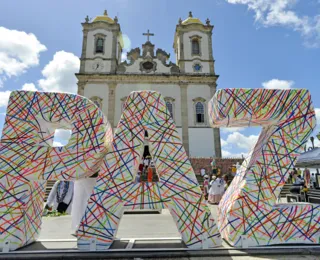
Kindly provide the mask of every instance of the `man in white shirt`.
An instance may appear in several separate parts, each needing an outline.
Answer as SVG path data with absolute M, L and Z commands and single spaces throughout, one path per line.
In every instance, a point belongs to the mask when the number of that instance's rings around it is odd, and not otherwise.
M 57 181 L 54 185 L 48 197 L 45 209 L 48 210 L 53 211 L 51 210 L 56 210 L 60 213 L 64 213 L 65 211 L 67 214 L 71 214 L 73 196 L 74 188 L 74 184 L 71 180 L 71 182 L 67 181 Z

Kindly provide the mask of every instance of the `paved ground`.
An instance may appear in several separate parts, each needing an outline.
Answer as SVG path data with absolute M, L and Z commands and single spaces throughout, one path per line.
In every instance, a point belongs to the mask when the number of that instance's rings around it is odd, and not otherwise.
M 181 236 L 168 210 L 164 209 L 161 214 L 125 214 L 121 220 L 117 234 L 117 238 L 162 238 L 166 237 L 171 238 L 176 238 Z M 72 234 L 71 225 L 71 216 L 62 216 L 60 217 L 44 217 L 43 221 L 41 234 L 39 238 L 40 240 L 47 239 L 72 239 L 76 238 L 70 234 Z M 210 206 L 215 216 L 216 206 Z
M 174 248 L 182 248 L 186 247 L 181 242 L 181 236 L 168 210 L 164 209 L 161 214 L 157 213 L 153 214 L 125 214 L 121 220 L 117 235 L 116 234 L 117 239 L 124 239 L 124 245 L 119 242 L 114 245 L 114 248 L 122 248 L 127 246 L 129 240 L 135 238 L 139 240 L 149 238 L 154 241 L 142 240 L 135 242 L 134 248 L 139 248 L 152 247 L 159 248 L 163 247 Z M 19 250 L 26 251 L 33 250 L 56 249 L 76 249 L 76 238 L 72 235 L 71 222 L 71 216 L 62 216 L 58 217 L 44 217 L 40 236 L 37 242 Z M 214 218 L 216 219 L 216 206 L 210 206 Z
M 124 249 L 130 247 L 130 239 L 132 243 L 132 238 L 138 238 L 135 243 L 131 245 L 133 249 L 162 248 L 170 248 L 181 249 L 185 248 L 184 244 L 181 242 L 180 235 L 168 210 L 163 210 L 161 214 L 125 214 L 121 220 L 117 236 L 118 239 L 126 239 L 122 241 L 119 240 L 113 244 L 112 249 Z M 44 217 L 42 229 L 39 241 L 19 250 L 18 253 L 27 253 L 26 251 L 56 250 L 60 249 L 65 250 L 77 250 L 76 238 L 71 235 L 71 216 L 63 216 L 61 217 Z M 263 254 L 263 256 L 254 256 L 244 250 L 238 250 L 231 247 L 225 241 L 219 250 L 211 250 L 212 254 L 211 259 L 221 250 L 227 255 L 229 251 L 231 256 L 218 256 L 221 259 L 288 259 L 292 260 L 297 259 L 301 260 L 308 259 L 320 259 L 319 257 L 315 256 L 313 252 L 309 252 L 305 255 L 294 256 L 296 255 L 284 256 L 283 252 L 278 255 L 268 256 Z M 216 219 L 217 215 L 217 211 L 216 206 L 210 206 L 214 218 Z M 106 259 L 101 257 L 87 256 L 83 255 L 83 259 Z M 190 255 L 178 259 L 199 259 L 200 257 Z M 145 256 L 128 257 L 128 259 L 143 259 Z M 104 255 L 107 259 L 112 259 L 113 255 Z M 177 257 L 164 256 L 165 259 L 172 259 Z M 149 254 L 147 257 L 151 259 L 157 259 Z M 200 259 L 210 259 L 204 255 Z M 142 240 L 150 237 L 153 240 Z M 80 259 L 79 256 L 69 259 Z M 288 252 L 293 249 L 288 248 Z M 5 255 L 0 254 L 0 258 Z M 63 257 L 67 256 L 64 253 Z

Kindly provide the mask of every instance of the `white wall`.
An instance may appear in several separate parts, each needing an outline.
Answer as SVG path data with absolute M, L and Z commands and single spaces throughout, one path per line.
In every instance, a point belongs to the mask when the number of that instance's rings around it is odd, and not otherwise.
M 189 150 L 192 158 L 193 157 L 212 157 L 214 154 L 214 140 L 213 129 L 211 128 L 189 128 Z
M 164 98 L 166 97 L 170 97 L 175 99 L 174 106 L 174 120 L 177 126 L 181 126 L 181 113 L 180 92 L 180 88 L 178 85 L 160 84 L 118 84 L 116 88 L 115 95 L 115 104 L 116 108 L 115 115 L 115 122 L 118 122 L 120 120 L 121 110 L 121 106 L 122 104 L 121 99 L 128 96 L 132 91 L 151 90 L 160 92 Z
M 85 85 L 84 92 L 84 96 L 90 99 L 91 98 L 95 96 L 101 98 L 102 100 L 102 107 L 100 108 L 103 112 L 106 117 L 107 117 L 108 113 L 108 99 L 109 89 L 108 84 L 95 84 L 89 83 Z
M 177 47 L 176 60 L 176 64 L 178 64 L 178 60 L 182 59 L 181 58 L 181 51 L 180 46 L 181 48 L 180 43 L 180 37 L 177 37 Z
M 207 113 L 207 103 L 211 98 L 210 87 L 206 85 L 189 85 L 187 90 L 188 96 L 188 112 L 189 116 L 188 121 L 190 128 L 188 129 L 189 135 L 189 148 L 191 156 L 204 157 L 210 157 L 214 155 L 214 146 L 213 129 L 209 127 L 206 113 L 206 119 L 207 125 L 198 126 L 194 126 L 194 112 L 192 99 L 200 97 L 206 100 L 205 112 Z M 118 84 L 115 91 L 115 125 L 117 125 L 120 119 L 121 113 L 122 113 L 121 108 L 122 103 L 121 99 L 128 96 L 132 91 L 147 90 L 159 91 L 163 97 L 170 97 L 175 99 L 174 106 L 174 119 L 179 135 L 182 141 L 181 116 L 180 87 L 178 85 L 156 84 Z M 84 97 L 91 98 L 95 96 L 102 98 L 102 111 L 106 117 L 108 114 L 108 97 L 109 89 L 107 84 L 96 84 L 90 83 L 85 86 L 84 91 Z
M 191 126 L 195 126 L 195 115 L 194 104 L 193 99 L 200 97 L 205 99 L 205 126 L 209 126 L 208 120 L 207 115 L 208 117 L 208 103 L 211 98 L 211 91 L 209 86 L 207 85 L 189 85 L 187 90 L 188 98 L 188 125 Z
M 88 32 L 87 41 L 86 57 L 88 58 L 101 57 L 107 58 L 111 58 L 112 48 L 112 32 L 108 31 L 104 29 L 97 29 Z M 95 37 L 93 36 L 97 34 L 102 34 L 106 36 L 105 38 L 104 45 L 104 53 L 103 55 L 99 53 L 100 54 L 94 54 L 95 48 L 94 43 L 95 45 Z

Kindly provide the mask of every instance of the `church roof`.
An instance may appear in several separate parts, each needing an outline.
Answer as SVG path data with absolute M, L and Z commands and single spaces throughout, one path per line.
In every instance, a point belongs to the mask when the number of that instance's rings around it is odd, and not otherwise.
M 114 24 L 116 22 L 111 18 L 109 17 L 106 10 L 105 10 L 103 15 L 95 17 L 93 21 L 91 22 L 106 22 L 110 24 Z
M 190 17 L 189 17 L 181 23 L 184 25 L 195 24 L 199 24 L 203 25 L 203 23 L 199 20 L 201 19 Z

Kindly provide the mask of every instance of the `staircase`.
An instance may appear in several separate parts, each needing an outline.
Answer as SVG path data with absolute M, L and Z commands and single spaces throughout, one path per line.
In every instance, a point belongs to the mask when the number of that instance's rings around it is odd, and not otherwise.
M 50 192 L 52 188 L 56 181 L 57 180 L 51 180 L 47 181 L 47 182 L 45 194 L 45 202 L 46 202 Z

